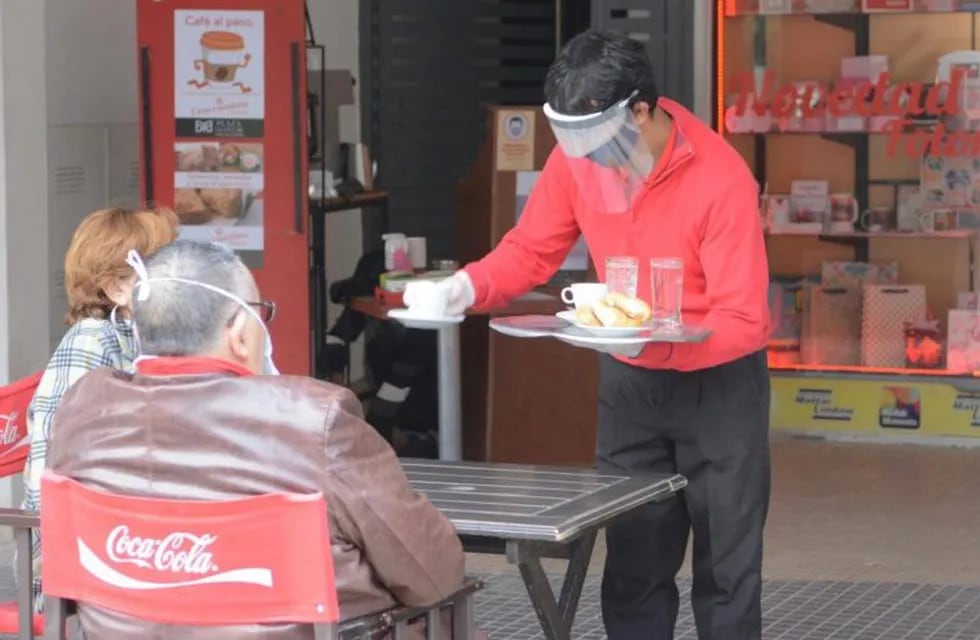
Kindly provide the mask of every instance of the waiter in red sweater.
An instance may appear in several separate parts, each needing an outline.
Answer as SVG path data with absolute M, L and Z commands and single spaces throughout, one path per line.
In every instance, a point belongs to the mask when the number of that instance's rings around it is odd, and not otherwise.
M 622 35 L 589 30 L 572 39 L 551 66 L 545 83 L 546 113 L 558 141 L 517 224 L 491 253 L 440 284 L 449 294 L 451 314 L 500 306 L 551 279 L 581 233 L 603 280 L 606 256 L 636 256 L 641 266 L 658 257 L 684 258 L 683 320 L 710 328 L 713 334 L 704 344 L 652 344 L 633 358 L 601 354 L 597 454 L 599 470 L 615 474 L 682 473 L 690 482 L 683 496 L 638 510 L 608 528 L 606 562 L 602 585 L 602 612 L 610 640 L 671 639 L 680 603 L 675 578 L 683 562 L 689 531 L 693 530 L 693 608 L 700 640 L 758 640 L 761 635 L 761 569 L 764 527 L 770 494 L 769 424 L 769 381 L 765 349 L 769 332 L 767 300 L 768 268 L 758 206 L 758 186 L 741 157 L 715 132 L 674 101 L 659 96 L 645 46 Z M 639 277 L 637 295 L 650 301 L 650 279 Z

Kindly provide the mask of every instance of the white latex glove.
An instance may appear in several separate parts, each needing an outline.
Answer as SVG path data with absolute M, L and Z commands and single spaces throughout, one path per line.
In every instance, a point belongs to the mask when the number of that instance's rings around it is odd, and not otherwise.
M 475 302 L 475 290 L 469 277 L 464 271 L 459 271 L 452 276 L 437 283 L 423 281 L 410 283 L 404 294 L 404 302 L 407 307 L 434 313 L 436 308 L 440 308 L 445 304 L 445 315 L 460 315 Z
M 446 311 L 447 315 L 461 315 L 475 303 L 475 288 L 468 274 L 460 269 L 452 276 L 441 281 L 435 287 L 440 293 L 436 295 L 446 295 L 447 299 Z

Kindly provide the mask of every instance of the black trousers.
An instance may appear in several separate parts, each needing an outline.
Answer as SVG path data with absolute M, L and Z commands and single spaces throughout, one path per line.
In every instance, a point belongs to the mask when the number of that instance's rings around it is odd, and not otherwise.
M 769 421 L 769 378 L 765 352 L 759 352 L 714 368 L 691 372 L 640 369 L 601 355 L 597 454 L 599 471 L 621 474 L 677 472 L 687 477 L 688 485 L 682 494 L 661 503 L 650 504 L 616 521 L 606 532 L 607 554 L 601 594 L 604 621 L 609 640 L 671 640 L 680 604 L 675 578 L 684 560 L 689 531 L 693 530 L 693 605 L 699 640 L 759 640 L 761 636 L 761 574 L 763 534 L 770 494 Z

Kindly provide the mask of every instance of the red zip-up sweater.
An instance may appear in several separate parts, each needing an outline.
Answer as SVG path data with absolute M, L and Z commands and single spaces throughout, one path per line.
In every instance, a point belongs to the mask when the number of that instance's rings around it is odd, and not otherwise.
M 559 147 L 554 148 L 517 224 L 487 256 L 464 267 L 473 282 L 476 293 L 475 309 L 482 310 L 498 307 L 551 279 L 580 235 L 584 236 L 601 281 L 605 281 L 605 257 L 635 255 L 639 261 L 638 296 L 650 302 L 649 259 L 657 257 L 680 257 L 684 259 L 683 322 L 710 327 L 712 335 L 704 344 L 650 344 L 636 359 L 618 358 L 625 362 L 650 369 L 700 370 L 728 362 L 766 347 L 769 334 L 768 265 L 760 217 L 758 186 L 743 159 L 723 138 L 674 101 L 660 99 L 659 106 L 673 118 L 674 129 L 662 156 L 646 181 L 644 190 L 628 214 L 608 214 L 588 210 L 578 198 L 578 188 Z

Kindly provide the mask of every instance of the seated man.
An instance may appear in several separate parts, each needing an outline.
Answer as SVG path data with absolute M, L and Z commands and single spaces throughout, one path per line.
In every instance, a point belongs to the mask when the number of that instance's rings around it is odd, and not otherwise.
M 210 500 L 273 492 L 323 492 L 327 501 L 341 617 L 347 619 L 399 605 L 426 605 L 447 597 L 462 585 L 464 557 L 452 524 L 424 497 L 412 490 L 393 451 L 364 420 L 354 395 L 342 387 L 304 377 L 258 375 L 271 364 L 271 345 L 265 323 L 272 319 L 275 304 L 261 299 L 252 275 L 233 252 L 223 246 L 181 240 L 162 249 L 144 266 L 134 259 L 138 279 L 133 296 L 134 319 L 143 354 L 137 361 L 135 375 L 101 368 L 83 377 L 66 395 L 57 412 L 47 463 L 53 470 L 95 488 L 132 496 Z M 79 618 L 89 638 L 306 638 L 295 625 L 271 625 L 246 628 L 181 630 L 127 619 L 108 611 L 80 606 Z

